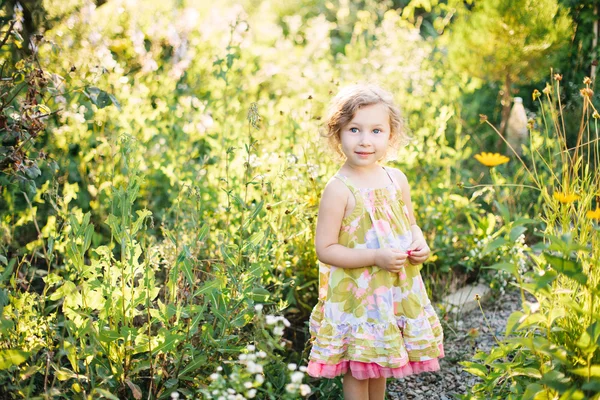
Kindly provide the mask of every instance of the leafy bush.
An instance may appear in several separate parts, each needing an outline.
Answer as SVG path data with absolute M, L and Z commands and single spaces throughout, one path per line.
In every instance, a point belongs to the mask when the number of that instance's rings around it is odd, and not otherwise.
M 550 175 L 540 175 L 535 167 L 532 171 L 524 164 L 534 185 L 539 189 L 544 206 L 536 219 L 544 223 L 543 242 L 536 246 L 541 255 L 530 254 L 533 264 L 532 272 L 522 273 L 513 260 L 505 260 L 501 267 L 513 275 L 520 290 L 529 292 L 535 296 L 536 302 L 523 301 L 523 310 L 514 312 L 507 321 L 506 338 L 488 353 L 478 352 L 475 356 L 476 362 L 462 362 L 465 370 L 481 378 L 482 382 L 474 386 L 472 394 L 460 397 L 464 399 L 526 399 L 549 398 L 571 399 L 600 398 L 600 315 L 596 310 L 596 300 L 599 296 L 598 269 L 600 262 L 600 227 L 592 221 L 600 219 L 597 197 L 600 192 L 600 178 L 597 173 L 600 157 L 597 128 L 590 117 L 597 118 L 598 114 L 591 101 L 590 79 L 580 91 L 584 99 L 582 118 L 576 147 L 572 149 L 567 146 L 560 106 L 560 75 L 555 75 L 554 85 L 548 85 L 544 91 L 545 99 L 539 101 L 547 141 L 532 141 L 529 154 L 541 160 Z M 535 90 L 533 99 L 540 99 L 541 93 Z

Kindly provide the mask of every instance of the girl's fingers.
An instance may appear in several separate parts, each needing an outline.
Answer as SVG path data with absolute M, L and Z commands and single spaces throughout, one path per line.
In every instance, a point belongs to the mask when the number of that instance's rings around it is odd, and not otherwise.
M 416 250 L 412 250 L 410 256 L 414 258 L 415 257 L 420 257 L 426 254 L 427 251 L 424 249 L 414 249 Z

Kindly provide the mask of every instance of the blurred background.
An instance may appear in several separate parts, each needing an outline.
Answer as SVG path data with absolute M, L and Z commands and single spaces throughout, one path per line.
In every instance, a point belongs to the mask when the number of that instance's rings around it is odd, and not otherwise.
M 376 82 L 393 93 L 404 114 L 412 140 L 389 164 L 403 170 L 410 180 L 415 214 L 433 252 L 421 270 L 430 296 L 445 325 L 454 323 L 440 299 L 467 284 L 481 281 L 500 294 L 544 270 L 560 275 L 535 287 L 542 291 L 562 280 L 586 287 L 588 311 L 569 323 L 573 333 L 555 337 L 573 344 L 572 364 L 563 362 L 564 371 L 586 367 L 589 375 L 573 373 L 566 388 L 536 383 L 547 372 L 525 375 L 518 397 L 533 382 L 557 397 L 573 389 L 590 396 L 600 390 L 600 384 L 589 386 L 593 362 L 598 359 L 596 327 L 591 329 L 587 347 L 573 345 L 597 321 L 593 302 L 596 278 L 576 279 L 539 254 L 549 248 L 548 235 L 574 234 L 563 243 L 579 243 L 580 249 L 554 245 L 584 273 L 598 264 L 597 236 L 598 150 L 594 88 L 598 56 L 598 2 L 569 0 L 421 0 L 371 1 L 323 0 L 257 1 L 13 0 L 0 2 L 0 140 L 0 398 L 169 398 L 173 392 L 192 397 L 247 396 L 234 398 L 340 398 L 340 380 L 310 382 L 299 366 L 306 365 L 310 349 L 307 320 L 317 299 L 318 271 L 313 243 L 320 191 L 339 166 L 320 134 L 327 103 L 343 84 Z M 479 398 L 509 398 L 492 384 Z M 473 157 L 483 152 L 498 153 L 490 159 Z

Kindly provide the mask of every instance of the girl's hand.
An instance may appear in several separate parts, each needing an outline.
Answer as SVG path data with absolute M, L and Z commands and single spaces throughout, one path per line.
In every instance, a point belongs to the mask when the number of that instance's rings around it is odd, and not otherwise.
M 419 237 L 413 241 L 410 246 L 408 252 L 408 259 L 411 264 L 416 265 L 421 264 L 429 258 L 431 251 L 424 238 L 423 237 Z
M 397 273 L 401 271 L 404 266 L 406 262 L 407 257 L 407 253 L 402 251 L 398 249 L 388 248 L 380 248 L 376 250 L 375 257 L 375 263 L 377 266 L 390 272 Z

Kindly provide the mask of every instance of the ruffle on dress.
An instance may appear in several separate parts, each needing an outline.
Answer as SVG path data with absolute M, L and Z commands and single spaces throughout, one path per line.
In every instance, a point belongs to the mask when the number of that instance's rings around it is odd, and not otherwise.
M 345 360 L 360 361 L 366 363 L 373 362 L 383 366 L 394 366 L 403 365 L 410 361 L 425 361 L 440 356 L 436 345 L 443 343 L 443 330 L 432 306 L 428 303 L 417 318 L 397 317 L 396 322 L 373 323 L 369 322 L 353 323 L 335 323 L 324 317 L 322 308 L 315 308 L 309 322 L 310 329 L 313 340 L 310 360 L 324 364 L 333 365 Z
M 309 361 L 307 372 L 310 376 L 317 378 L 333 378 L 340 375 L 345 375 L 349 368 L 353 377 L 359 380 L 384 378 L 400 378 L 424 372 L 432 372 L 440 370 L 439 359 L 444 357 L 444 353 L 443 344 L 439 344 L 440 355 L 438 358 L 425 361 L 410 361 L 406 364 L 400 367 L 394 368 L 384 367 L 372 362 L 368 363 L 357 361 L 350 361 L 346 360 L 333 365 L 325 364 L 319 362 Z

